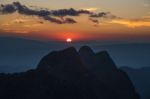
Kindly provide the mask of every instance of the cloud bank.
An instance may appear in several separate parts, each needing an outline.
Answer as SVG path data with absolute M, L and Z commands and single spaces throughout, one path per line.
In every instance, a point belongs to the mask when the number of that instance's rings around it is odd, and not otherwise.
M 25 6 L 27 5 L 24 5 L 19 2 L 14 2 L 11 4 L 0 5 L 0 13 L 3 14 L 11 14 L 17 12 L 20 14 L 30 16 L 37 16 L 43 19 L 53 23 L 60 24 L 73 24 L 78 22 L 75 19 L 71 18 L 68 17 L 71 16 L 76 16 L 76 17 L 81 15 L 84 14 L 88 15 L 90 19 L 90 21 L 94 22 L 95 23 L 99 23 L 97 22 L 93 19 L 91 18 L 114 18 L 116 17 L 110 14 L 112 13 L 105 12 L 101 12 L 97 13 L 87 10 L 82 10 L 84 9 L 79 10 L 73 9 L 75 8 L 65 9 L 52 10 L 44 9 L 39 10 L 37 9 L 30 9 L 32 8 Z

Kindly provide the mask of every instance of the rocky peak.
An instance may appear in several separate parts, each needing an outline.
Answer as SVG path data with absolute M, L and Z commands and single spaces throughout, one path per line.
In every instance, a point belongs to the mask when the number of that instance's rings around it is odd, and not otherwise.
M 86 54 L 90 55 L 94 55 L 94 53 L 92 49 L 88 46 L 82 46 L 79 50 L 79 54 L 84 55 L 88 55 Z
M 42 70 L 48 70 L 54 67 L 55 66 L 57 68 L 56 66 L 61 65 L 72 65 L 76 64 L 80 62 L 80 59 L 78 53 L 74 47 L 70 47 L 68 48 L 60 51 L 56 51 L 52 52 L 49 54 L 43 57 L 39 63 L 37 69 Z
M 96 53 L 96 58 L 100 66 L 104 66 L 102 67 L 107 69 L 107 70 L 111 69 L 112 70 L 117 69 L 116 65 L 110 56 L 107 51 L 101 51 L 103 52 Z

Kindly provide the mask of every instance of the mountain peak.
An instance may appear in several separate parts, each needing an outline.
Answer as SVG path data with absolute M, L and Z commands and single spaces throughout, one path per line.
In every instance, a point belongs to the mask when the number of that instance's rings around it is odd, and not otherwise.
M 67 48 L 63 50 L 60 51 L 60 52 L 65 54 L 66 53 L 73 53 L 71 54 L 76 53 L 77 53 L 76 49 L 74 47 L 70 47 L 68 48 Z
M 93 54 L 94 53 L 92 49 L 88 46 L 83 46 L 79 49 L 79 53 L 92 53 Z
M 96 54 L 100 54 L 104 56 L 109 56 L 108 52 L 104 50 L 105 51 L 102 51 Z
M 110 70 L 116 69 L 117 69 L 117 68 L 114 62 L 110 56 L 107 51 L 101 51 L 103 52 L 96 53 L 96 58 L 98 59 L 99 63 L 103 65 L 103 67 L 105 67 L 107 69 L 112 69 Z
M 37 68 L 39 70 L 44 70 L 48 71 L 53 68 L 57 68 L 61 65 L 62 66 L 69 66 L 73 68 L 74 68 L 73 66 L 81 64 L 80 57 L 78 53 L 74 47 L 70 47 L 68 48 L 67 48 L 63 50 L 51 52 L 51 53 L 43 57 L 39 64 Z
M 50 68 L 54 66 L 56 67 L 58 65 L 62 65 L 66 66 L 64 65 L 70 66 L 68 65 L 75 66 L 75 63 L 78 67 L 78 64 L 83 64 L 87 66 L 87 67 L 91 67 L 93 68 L 95 67 L 104 68 L 108 69 L 106 68 L 112 69 L 110 70 L 116 69 L 116 65 L 115 64 L 107 52 L 108 51 L 103 51 L 95 54 L 91 48 L 87 46 L 82 46 L 79 51 L 78 53 L 77 51 L 74 47 L 70 47 L 59 51 L 54 51 L 47 55 L 43 57 L 38 66 L 39 71 L 41 69 L 47 70 L 52 69 Z M 72 68 L 74 68 L 73 66 Z

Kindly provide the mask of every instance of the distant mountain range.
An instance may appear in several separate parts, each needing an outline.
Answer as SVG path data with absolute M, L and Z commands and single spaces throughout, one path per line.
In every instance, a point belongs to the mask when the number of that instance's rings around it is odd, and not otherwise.
M 108 53 L 105 51 L 97 53 L 94 53 L 92 49 L 91 48 L 87 46 L 83 46 L 77 51 L 74 47 L 70 47 L 66 49 L 58 51 L 54 51 L 43 57 L 39 63 L 36 69 L 30 70 L 26 72 L 11 74 L 0 74 L 0 95 L 1 99 L 56 99 L 140 99 L 139 95 L 136 91 L 134 87 L 127 74 L 123 71 L 117 68 L 115 64 Z
M 19 38 L 5 37 L 1 37 L 0 40 L 0 72 L 15 72 L 26 71 L 26 70 L 35 68 L 38 62 L 42 56 L 46 54 L 50 51 L 54 49 L 52 48 L 50 47 L 56 44 L 55 43 L 51 44 L 50 42 L 50 44 L 46 42 L 42 42 L 34 40 L 31 40 Z
M 34 40 L 25 39 L 21 38 L 7 37 L 0 37 L 0 72 L 18 72 L 25 71 L 27 70 L 36 68 L 36 66 L 41 57 L 45 55 L 50 51 L 55 50 L 62 49 L 70 46 L 74 46 L 78 49 L 79 47 L 83 45 L 87 45 L 91 46 L 95 53 L 96 52 L 102 51 L 104 50 L 108 51 L 110 55 L 114 60 L 118 67 L 119 66 L 128 66 L 137 68 L 138 67 L 146 66 L 150 66 L 150 60 L 149 62 L 150 56 L 150 44 L 148 43 L 136 43 L 116 44 L 110 44 L 112 43 L 107 44 L 99 42 L 77 42 L 68 44 L 63 42 L 57 42 L 53 41 L 45 42 Z
M 150 99 L 150 67 L 144 67 L 139 69 L 135 69 L 128 67 L 122 67 L 121 69 L 125 71 L 126 73 L 127 71 L 127 75 L 128 74 L 136 89 L 140 94 L 142 98 L 143 99 Z

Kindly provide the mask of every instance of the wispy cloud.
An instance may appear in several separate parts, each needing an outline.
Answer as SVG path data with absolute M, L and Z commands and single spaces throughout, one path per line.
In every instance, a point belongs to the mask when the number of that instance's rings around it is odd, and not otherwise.
M 140 27 L 144 27 L 142 26 L 146 27 L 150 27 L 150 15 L 149 17 L 148 16 L 138 19 L 129 19 L 131 20 L 127 19 L 122 19 L 112 20 L 111 23 L 119 24 L 127 26 L 133 28 Z
M 24 23 L 30 21 L 25 19 L 19 18 L 17 19 L 16 19 L 10 22 L 13 23 Z
M 59 19 L 54 17 L 46 16 L 44 16 L 43 19 L 46 20 L 47 20 L 53 23 L 62 24 L 67 24 L 65 23 L 72 24 L 77 23 L 74 19 L 70 18 L 59 18 Z
M 90 18 L 89 20 L 93 22 L 94 23 L 99 24 L 99 20 Z
M 17 25 L 21 24 L 21 27 L 29 27 L 27 28 L 40 26 L 45 23 L 43 21 L 39 21 L 31 22 L 32 21 L 27 19 L 21 18 L 16 18 L 16 19 L 3 23 L 0 25 L 6 27 L 13 26 L 15 24 L 19 24 Z M 29 23 L 30 22 L 32 23 Z M 6 30 L 7 30 L 7 29 L 6 28 Z
M 9 26 L 15 24 L 23 24 L 27 22 L 29 22 L 29 20 L 21 18 L 17 18 L 13 20 L 2 24 L 2 26 Z
M 17 33 L 21 34 L 19 33 L 24 34 L 28 34 L 30 32 L 26 30 L 20 30 L 22 29 L 18 30 L 6 28 L 2 28 L 4 29 L 0 29 L 2 31 L 3 31 L 11 33 Z

